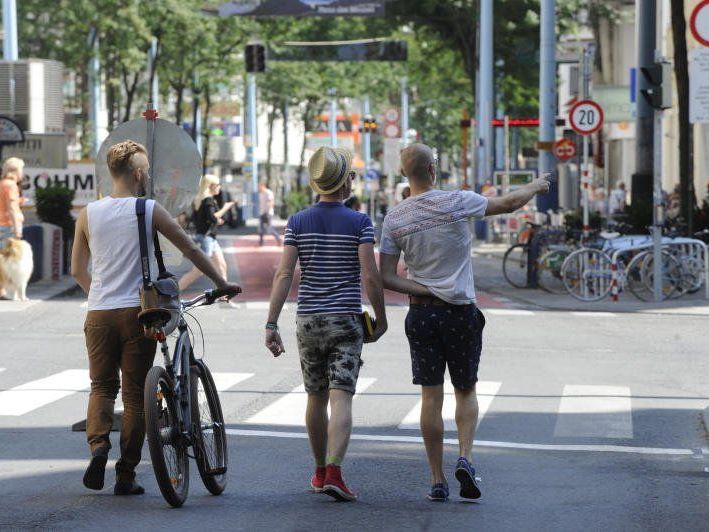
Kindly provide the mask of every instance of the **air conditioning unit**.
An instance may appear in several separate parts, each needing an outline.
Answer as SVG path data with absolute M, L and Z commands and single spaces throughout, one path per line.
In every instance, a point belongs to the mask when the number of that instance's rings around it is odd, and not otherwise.
M 15 61 L 0 61 L 0 115 L 12 118 L 26 131 L 32 133 L 58 133 L 64 131 L 63 82 L 64 65 L 57 61 L 34 59 Z

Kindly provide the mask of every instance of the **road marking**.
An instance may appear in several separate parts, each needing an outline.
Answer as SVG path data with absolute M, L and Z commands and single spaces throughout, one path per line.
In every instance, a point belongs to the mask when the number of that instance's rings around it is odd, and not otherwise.
M 22 301 L 4 301 L 2 305 L 0 305 L 0 312 L 20 312 L 25 310 L 37 304 L 41 300 L 34 300 Z
M 532 311 L 519 309 L 507 309 L 493 308 L 489 308 L 484 311 L 492 315 L 507 316 L 533 316 L 536 314 Z
M 212 376 L 216 387 L 219 392 L 225 391 L 242 382 L 254 376 L 254 373 L 244 373 L 222 372 L 213 372 Z
M 0 373 L 6 370 L 6 368 L 0 368 Z
M 622 386 L 566 385 L 563 391 L 563 396 L 560 402 L 554 434 L 557 437 L 579 437 L 632 438 L 633 434 L 630 388 Z
M 479 381 L 476 386 L 477 392 L 479 410 L 478 419 L 478 426 L 484 417 L 501 385 L 501 382 Z M 454 388 L 451 382 L 447 381 L 444 384 L 444 399 L 442 413 L 445 431 L 454 431 L 458 429 L 455 422 L 455 413 L 456 405 Z M 404 430 L 418 430 L 420 427 L 420 419 L 422 404 L 420 400 L 415 407 L 409 412 L 401 423 L 398 428 Z
M 304 385 L 300 385 L 292 391 L 269 405 L 248 419 L 246 423 L 250 424 L 267 425 L 275 425 L 304 426 L 306 408 L 307 404 L 307 394 L 305 391 Z M 357 383 L 357 394 L 362 393 L 378 379 L 374 378 L 360 378 Z
M 618 445 L 567 445 L 537 444 L 495 441 L 475 440 L 475 446 L 480 447 L 501 448 L 527 450 L 570 452 L 603 452 L 650 455 L 679 456 L 692 456 L 696 453 L 693 449 L 646 447 L 638 447 Z M 236 436 L 267 437 L 295 439 L 308 439 L 307 433 L 239 429 L 227 429 L 226 434 Z M 363 434 L 352 434 L 351 440 L 367 441 L 423 444 L 423 438 L 414 436 L 373 435 Z M 444 443 L 450 445 L 459 445 L 458 439 L 445 438 Z
M 246 310 L 269 310 L 270 305 L 270 301 L 249 301 L 238 305 L 245 305 Z M 284 303 L 283 310 L 288 310 L 288 305 Z
M 45 378 L 26 383 L 5 391 L 0 392 L 0 415 L 11 416 L 19 416 L 73 394 L 90 388 L 89 370 L 74 370 L 63 371 Z
M 615 318 L 617 315 L 611 312 L 590 311 L 588 312 L 573 312 L 571 313 L 573 316 L 587 318 Z

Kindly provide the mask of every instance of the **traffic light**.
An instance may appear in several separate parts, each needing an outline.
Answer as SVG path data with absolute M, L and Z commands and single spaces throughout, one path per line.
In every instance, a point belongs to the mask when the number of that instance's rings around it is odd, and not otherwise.
M 666 61 L 657 62 L 651 67 L 641 67 L 640 69 L 647 82 L 651 85 L 651 89 L 642 89 L 641 92 L 653 109 L 663 110 L 672 107 L 672 97 L 671 93 L 672 87 L 671 83 L 672 79 L 672 64 Z
M 264 44 L 247 44 L 245 50 L 246 73 L 258 73 L 265 72 L 266 68 L 266 50 Z
M 368 115 L 363 118 L 363 132 L 367 133 L 376 133 L 378 126 L 375 118 L 370 115 Z

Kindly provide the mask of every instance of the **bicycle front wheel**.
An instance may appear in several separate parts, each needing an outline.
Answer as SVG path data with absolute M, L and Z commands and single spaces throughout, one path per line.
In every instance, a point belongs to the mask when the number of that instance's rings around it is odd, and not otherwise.
M 203 361 L 199 360 L 191 367 L 194 378 L 192 388 L 192 419 L 195 426 L 195 449 L 197 466 L 201 478 L 208 491 L 214 495 L 220 495 L 224 490 L 227 483 L 227 477 L 228 451 L 226 433 L 222 410 L 217 390 L 211 373 Z
M 611 267 L 611 259 L 605 252 L 591 248 L 582 248 L 571 253 L 565 260 L 562 266 L 561 273 L 564 285 L 569 294 L 582 301 L 599 301 L 608 295 L 611 289 L 612 272 Z
M 177 402 L 173 390 L 172 380 L 163 367 L 155 366 L 149 372 L 146 379 L 144 391 L 144 399 L 146 422 L 146 432 L 153 468 L 160 491 L 167 502 L 174 507 L 181 507 L 187 497 L 189 486 L 189 458 L 186 446 L 181 434 L 177 412 Z
M 525 288 L 527 284 L 528 246 L 525 244 L 515 244 L 507 250 L 503 258 L 503 274 L 506 280 L 515 288 Z

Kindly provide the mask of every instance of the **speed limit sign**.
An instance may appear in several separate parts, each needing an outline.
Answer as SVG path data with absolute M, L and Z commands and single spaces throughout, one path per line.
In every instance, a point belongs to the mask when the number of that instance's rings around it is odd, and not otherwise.
M 569 118 L 572 129 L 577 133 L 581 135 L 589 135 L 594 133 L 600 129 L 603 123 L 604 118 L 604 114 L 600 105 L 591 100 L 581 100 L 574 105 L 571 109 Z

